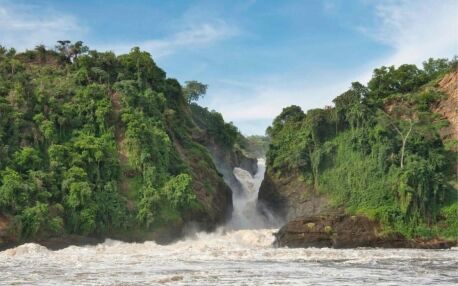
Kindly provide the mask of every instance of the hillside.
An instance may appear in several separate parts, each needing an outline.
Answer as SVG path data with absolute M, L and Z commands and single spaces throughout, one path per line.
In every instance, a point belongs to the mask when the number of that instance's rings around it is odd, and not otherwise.
M 188 100 L 184 98 L 182 88 L 176 79 L 167 78 L 165 72 L 157 66 L 149 54 L 134 47 L 129 54 L 117 55 L 113 53 L 90 50 L 80 42 L 74 43 L 63 41 L 53 51 L 41 46 L 23 53 L 16 53 L 14 49 L 0 48 L 0 244 L 55 238 L 78 235 L 98 238 L 111 237 L 126 240 L 154 239 L 165 242 L 178 237 L 187 222 L 194 222 L 202 229 L 209 230 L 224 222 L 230 214 L 232 207 L 231 191 L 216 163 L 220 163 L 214 155 L 216 151 L 224 157 L 238 158 L 226 163 L 227 167 L 255 164 L 255 160 L 247 158 L 235 146 L 241 135 L 235 127 L 221 119 L 221 124 L 228 128 L 209 131 L 208 126 L 196 124 Z M 213 142 L 211 152 L 206 148 Z
M 306 114 L 297 106 L 286 107 L 267 130 L 272 140 L 267 156 L 267 172 L 259 194 L 260 204 L 266 205 L 287 220 L 295 219 L 281 231 L 280 239 L 288 240 L 288 231 L 291 231 L 289 239 L 300 239 L 296 235 L 307 237 L 308 232 L 320 233 L 306 228 L 309 223 L 319 221 L 324 225 L 329 218 L 329 225 L 339 225 L 339 221 L 347 221 L 346 216 L 362 216 L 370 234 L 375 231 L 382 235 L 400 235 L 407 238 L 431 238 L 435 237 L 455 240 L 458 236 L 458 196 L 456 170 L 456 122 L 457 62 L 453 61 L 429 59 L 420 70 L 414 65 L 402 65 L 398 67 L 382 67 L 374 70 L 373 76 L 367 86 L 354 82 L 350 89 L 334 99 L 334 107 L 309 110 Z M 330 241 L 333 232 L 331 226 L 325 233 L 324 226 L 321 235 Z M 365 218 L 375 222 L 368 225 Z M 380 242 L 366 245 L 383 245 Z

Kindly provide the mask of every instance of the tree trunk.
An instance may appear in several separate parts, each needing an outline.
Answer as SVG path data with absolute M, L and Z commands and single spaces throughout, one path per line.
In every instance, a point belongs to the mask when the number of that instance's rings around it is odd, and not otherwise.
M 406 140 L 402 140 L 401 156 L 400 166 L 401 168 L 402 169 L 404 165 L 403 162 L 404 164 L 404 152 L 405 148 Z
M 401 159 L 400 166 L 402 170 L 404 165 L 404 160 L 405 146 L 408 138 L 412 130 L 414 124 L 410 119 L 410 126 L 408 131 L 406 135 L 404 137 L 403 134 L 398 130 L 399 134 L 401 135 L 402 141 L 401 155 Z

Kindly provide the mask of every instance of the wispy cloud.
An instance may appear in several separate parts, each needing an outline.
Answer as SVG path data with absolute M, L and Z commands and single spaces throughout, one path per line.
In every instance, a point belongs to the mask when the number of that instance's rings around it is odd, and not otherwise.
M 394 1 L 382 2 L 375 7 L 377 16 L 379 21 L 379 26 L 367 31 L 377 40 L 393 48 L 394 52 L 389 57 L 381 60 L 388 64 L 418 63 L 430 57 L 451 57 L 458 52 L 458 2 L 454 0 L 444 0 L 440 1 L 430 0 L 419 1 L 409 0 L 404 1 Z
M 189 49 L 202 47 L 210 45 L 237 35 L 238 31 L 235 27 L 229 25 L 223 21 L 208 21 L 210 22 L 198 23 L 193 23 L 187 24 L 178 30 L 163 38 L 146 40 L 138 42 L 118 43 L 112 43 L 108 46 L 97 46 L 97 48 L 104 50 L 111 50 L 117 53 L 124 53 L 129 51 L 132 47 L 137 46 L 151 53 L 154 58 L 158 58 L 173 54 L 183 49 Z
M 332 99 L 347 89 L 352 81 L 360 81 L 365 83 L 370 79 L 373 68 L 385 65 L 397 65 L 405 63 L 420 64 L 429 57 L 453 57 L 458 51 L 458 21 L 456 17 L 458 10 L 458 2 L 453 0 L 437 1 L 432 0 L 422 1 L 390 1 L 375 5 L 376 25 L 370 28 L 358 29 L 366 35 L 387 46 L 392 52 L 382 58 L 376 58 L 342 74 L 334 73 L 333 78 L 326 80 L 308 80 L 296 74 L 282 75 L 283 81 L 261 80 L 250 80 L 250 83 L 225 81 L 224 89 L 211 90 L 208 106 L 222 112 L 226 119 L 236 122 L 246 134 L 252 132 L 262 134 L 266 128 L 265 121 L 271 120 L 281 112 L 282 108 L 293 104 L 301 106 L 305 110 L 332 104 Z M 239 94 L 236 100 L 232 94 Z M 251 122 L 262 122 L 257 125 Z
M 304 78 L 299 75 L 292 75 L 274 76 L 266 78 L 251 79 L 248 81 L 225 80 L 210 86 L 209 95 L 204 104 L 210 108 L 222 113 L 226 120 L 234 122 L 241 130 L 245 134 L 264 134 L 265 130 L 270 123 L 272 119 L 280 113 L 284 107 L 291 105 L 299 105 L 305 110 L 322 107 L 331 104 L 332 99 L 350 86 L 352 73 L 347 73 L 343 74 L 335 74 L 324 77 L 318 81 L 314 81 Z
M 390 1 L 381 2 L 361 1 L 373 9 L 373 16 L 368 12 L 366 17 L 373 19 L 374 25 L 357 29 L 364 35 L 387 48 L 383 56 L 364 62 L 345 72 L 328 68 L 324 71 L 318 72 L 312 78 L 300 73 L 274 69 L 269 77 L 253 75 L 248 78 L 241 78 L 236 74 L 226 74 L 223 80 L 211 82 L 208 96 L 203 103 L 211 108 L 218 110 L 229 120 L 236 122 L 247 133 L 263 133 L 268 121 L 280 113 L 283 107 L 293 104 L 299 105 L 305 110 L 331 104 L 332 99 L 349 87 L 351 81 L 367 82 L 370 78 L 373 68 L 383 65 L 398 65 L 404 63 L 420 63 L 430 57 L 451 57 L 458 52 L 458 0 Z M 107 43 L 96 43 L 97 37 L 86 27 L 68 11 L 57 11 L 48 6 L 40 4 L 18 4 L 12 0 L 0 0 L 0 44 L 15 47 L 21 50 L 32 47 L 38 44 L 54 45 L 55 41 L 63 39 L 78 40 L 86 40 L 91 47 L 101 50 L 112 50 L 118 53 L 128 52 L 134 45 L 150 52 L 155 59 L 163 57 L 168 60 L 182 52 L 198 50 L 217 45 L 235 37 L 251 32 L 243 27 L 239 29 L 234 18 L 209 13 L 200 7 L 195 7 L 181 15 L 173 15 L 176 19 L 164 25 L 163 36 L 150 35 L 142 40 L 118 42 L 115 34 Z M 346 8 L 337 1 L 324 1 L 323 10 L 337 21 Z M 206 69 L 214 68 L 210 62 L 204 62 L 199 58 L 199 63 L 193 64 L 191 70 L 196 71 L 199 65 L 205 65 Z M 254 7 L 255 1 L 248 1 L 245 7 Z M 265 52 L 261 46 L 256 52 Z M 340 25 L 351 25 L 342 21 Z M 283 53 L 275 49 L 275 53 Z M 297 70 L 292 65 L 291 70 Z M 92 36 L 89 40 L 89 31 Z
M 27 48 L 32 48 L 38 44 L 44 44 L 52 47 L 57 40 L 68 39 L 82 39 L 87 30 L 72 15 L 56 11 L 49 7 L 34 5 L 20 5 L 7 1 L 0 1 L 0 44 L 20 50 L 24 50 Z

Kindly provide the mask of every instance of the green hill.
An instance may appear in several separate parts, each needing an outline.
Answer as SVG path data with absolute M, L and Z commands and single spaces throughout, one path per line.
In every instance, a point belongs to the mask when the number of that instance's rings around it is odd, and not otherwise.
M 444 82 L 451 78 L 457 85 L 457 61 L 429 59 L 420 70 L 414 65 L 402 65 L 398 67 L 383 67 L 374 70 L 373 76 L 367 86 L 354 82 L 350 89 L 334 99 L 334 107 L 310 110 L 305 113 L 297 106 L 286 107 L 267 131 L 272 141 L 267 156 L 267 174 L 260 191 L 260 200 L 288 219 L 298 216 L 311 215 L 326 212 L 340 212 L 365 215 L 382 223 L 384 231 L 400 233 L 407 237 L 433 237 L 456 238 L 458 234 L 458 188 L 456 172 L 458 134 L 444 134 L 443 129 L 455 129 L 447 119 L 456 117 L 457 110 L 448 114 L 438 112 L 438 107 L 452 95 L 443 88 Z
M 222 153 L 233 153 L 240 134 L 235 127 L 222 121 L 227 128 L 210 130 L 194 122 L 189 103 L 200 95 L 195 92 L 192 98 L 185 98 L 182 86 L 174 79 L 166 77 L 166 73 L 158 67 L 148 53 L 133 47 L 130 53 L 118 56 L 111 52 L 99 52 L 90 50 L 80 42 L 74 44 L 63 40 L 53 51 L 41 46 L 23 53 L 16 53 L 14 49 L 0 48 L 0 242 L 14 242 L 69 234 L 139 240 L 157 238 L 159 233 L 178 233 L 187 221 L 197 221 L 203 229 L 210 229 L 223 222 L 230 213 L 232 204 L 231 192 L 216 167 L 204 143 L 214 137 L 221 139 L 217 146 Z

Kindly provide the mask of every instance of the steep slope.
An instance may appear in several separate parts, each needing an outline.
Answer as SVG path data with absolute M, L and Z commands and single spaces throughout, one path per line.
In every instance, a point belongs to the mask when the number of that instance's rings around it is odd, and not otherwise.
M 267 169 L 264 179 L 261 185 L 258 200 L 258 207 L 261 211 L 266 208 L 274 211 L 280 220 L 288 220 L 302 216 L 310 216 L 318 214 L 331 208 L 325 195 L 319 194 L 310 186 L 305 183 L 298 174 L 289 174 L 281 175 L 274 173 L 271 169 Z
M 127 54 L 117 56 L 110 52 L 85 51 L 74 47 L 81 44 L 62 43 L 59 52 L 42 48 L 18 54 L 13 50 L 0 49 L 0 163 L 0 243 L 17 243 L 25 241 L 51 242 L 59 246 L 79 241 L 90 242 L 89 236 L 99 239 L 110 237 L 126 240 L 156 239 L 160 242 L 167 242 L 180 236 L 186 224 L 191 223 L 207 231 L 226 221 L 232 210 L 232 198 L 231 191 L 217 165 L 224 164 L 225 168 L 239 166 L 252 168 L 256 161 L 242 156 L 235 141 L 225 141 L 228 135 L 241 137 L 236 128 L 229 130 L 214 130 L 212 136 L 225 139 L 218 142 L 205 137 L 207 126 L 195 124 L 192 112 L 177 81 L 169 78 L 154 62 L 149 54 L 136 48 Z
M 234 167 L 239 167 L 248 171 L 253 175 L 257 172 L 257 160 L 248 156 L 241 146 L 244 140 L 243 136 L 237 131 L 236 127 L 229 123 L 224 122 L 222 115 L 215 111 L 210 111 L 206 108 L 203 108 L 195 104 L 190 105 L 193 120 L 200 129 L 200 132 L 194 132 L 193 136 L 195 140 L 205 146 L 210 153 L 217 170 L 222 174 L 225 181 L 235 192 L 241 192 L 241 187 L 240 182 L 236 179 L 233 173 Z
M 458 140 L 458 71 L 453 71 L 442 78 L 439 83 L 439 88 L 447 95 L 446 99 L 440 101 L 434 109 L 434 111 L 439 113 L 449 121 L 449 125 L 441 130 L 441 134 L 443 137 L 447 137 L 454 140 Z
M 286 241 L 304 246 L 320 242 L 314 239 L 307 223 L 322 217 L 344 217 L 354 215 L 365 217 L 374 223 L 367 230 L 379 233 L 378 237 L 423 238 L 436 237 L 455 240 L 458 236 L 457 211 L 458 186 L 453 170 L 457 152 L 446 140 L 455 137 L 456 102 L 456 63 L 441 59 L 426 61 L 422 71 L 413 65 L 403 65 L 398 68 L 384 67 L 374 70 L 374 75 L 367 87 L 359 83 L 353 83 L 351 89 L 334 99 L 335 107 L 310 110 L 305 114 L 297 105 L 285 108 L 268 129 L 272 142 L 267 157 L 267 172 L 259 193 L 259 204 L 268 207 L 291 222 L 282 229 L 277 242 L 281 245 L 291 245 Z M 326 233 L 323 226 L 322 232 L 316 231 L 317 238 L 330 237 L 332 233 Z M 340 229 L 339 220 L 330 222 L 331 227 Z M 351 223 L 347 225 L 356 229 L 364 226 Z M 417 245 L 406 240 L 404 245 Z M 378 241 L 390 245 L 389 240 Z M 295 240 L 302 237 L 302 242 Z

